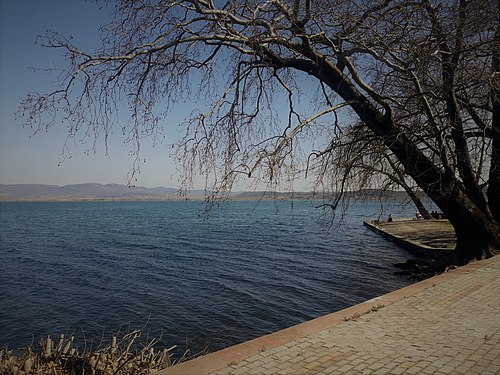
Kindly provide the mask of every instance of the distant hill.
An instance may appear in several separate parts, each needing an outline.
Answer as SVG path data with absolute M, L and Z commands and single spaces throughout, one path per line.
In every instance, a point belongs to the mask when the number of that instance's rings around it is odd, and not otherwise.
M 16 184 L 10 185 L 0 184 L 0 200 L 6 201 L 7 200 L 98 200 L 102 199 L 111 200 L 144 199 L 181 199 L 176 188 L 172 188 L 160 187 L 150 188 L 138 186 L 133 187 L 117 184 L 107 184 L 87 183 L 85 184 L 79 184 L 60 186 L 54 185 L 32 184 Z M 192 191 L 188 196 L 199 196 L 203 195 L 203 191 Z
M 38 184 L 14 184 L 10 185 L 0 184 L 0 201 L 22 201 L 85 200 L 167 200 L 200 199 L 205 195 L 205 190 L 192 190 L 185 196 L 180 196 L 177 189 L 173 188 L 161 187 L 150 188 L 138 186 L 131 187 L 118 184 L 108 184 L 86 183 L 84 184 L 75 184 L 62 186 Z M 332 199 L 333 195 L 307 192 L 282 192 L 254 191 L 252 192 L 234 192 L 229 195 L 230 199 L 245 200 L 273 199 L 277 200 L 300 199 Z M 345 198 L 352 199 L 377 199 L 382 198 L 403 200 L 409 198 L 404 191 L 394 191 L 384 192 L 374 189 L 344 193 Z
M 279 200 L 284 199 L 316 199 L 320 200 L 323 199 L 327 200 L 335 198 L 335 194 L 316 192 L 283 192 L 261 191 L 256 191 L 252 192 L 235 193 L 232 199 L 275 199 Z M 343 197 L 347 199 L 371 200 L 376 199 L 384 199 L 405 200 L 409 198 L 405 191 L 384 191 L 376 189 L 364 189 L 362 190 L 345 192 Z M 417 192 L 417 193 L 421 198 L 425 198 L 425 194 Z

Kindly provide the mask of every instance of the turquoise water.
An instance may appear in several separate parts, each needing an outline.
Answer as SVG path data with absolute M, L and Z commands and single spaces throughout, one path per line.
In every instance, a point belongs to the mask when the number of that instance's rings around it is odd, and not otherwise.
M 114 333 L 123 325 L 134 328 L 146 325 L 150 336 L 161 336 L 166 346 L 188 344 L 194 351 L 208 344 L 212 351 L 293 325 L 340 309 L 409 284 L 405 277 L 394 275 L 393 264 L 408 259 L 409 254 L 366 229 L 361 222 L 377 217 L 380 208 L 377 202 L 354 202 L 343 225 L 329 228 L 321 219 L 321 211 L 314 208 L 314 202 L 268 202 L 242 201 L 225 203 L 213 209 L 209 218 L 204 217 L 202 202 L 118 202 L 0 203 L 0 346 L 20 347 L 47 336 L 73 332 L 78 340 Z M 395 204 L 390 210 L 394 217 L 413 216 L 414 208 Z

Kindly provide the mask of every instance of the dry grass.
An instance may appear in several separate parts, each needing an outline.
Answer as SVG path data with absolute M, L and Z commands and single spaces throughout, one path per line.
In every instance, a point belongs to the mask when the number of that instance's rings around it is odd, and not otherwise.
M 144 375 L 173 365 L 170 354 L 175 347 L 160 349 L 156 349 L 161 339 L 146 340 L 143 344 L 141 340 L 141 330 L 134 330 L 118 337 L 114 335 L 106 345 L 100 344 L 97 349 L 87 348 L 80 350 L 73 345 L 74 337 L 61 335 L 56 343 L 49 337 L 38 344 L 19 351 L 4 349 L 0 350 L 0 375 L 26 375 L 30 374 L 45 375 L 110 375 L 131 374 Z M 185 360 L 187 353 L 179 361 Z

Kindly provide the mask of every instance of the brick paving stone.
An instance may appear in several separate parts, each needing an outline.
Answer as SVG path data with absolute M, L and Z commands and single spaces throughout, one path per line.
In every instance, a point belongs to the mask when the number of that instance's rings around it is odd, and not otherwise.
M 354 367 L 353 369 L 358 371 L 362 371 L 361 370 L 366 368 L 367 366 L 365 362 L 361 362 L 361 363 Z
M 350 361 L 350 362 L 352 366 L 357 366 L 363 363 L 363 360 L 360 358 L 356 358 Z
M 478 366 L 474 366 L 473 369 L 475 371 L 480 371 L 478 372 L 483 373 L 486 369 L 486 367 L 484 366 L 476 365 Z
M 405 368 L 400 367 L 396 367 L 396 368 L 392 370 L 391 374 L 398 375 L 407 373 L 407 369 Z
M 257 361 L 261 358 L 258 356 L 252 356 L 246 359 L 247 364 L 248 363 L 252 363 Z
M 233 373 L 230 374 L 235 375 L 243 375 L 248 373 L 250 369 L 247 367 L 243 366 L 243 367 L 238 368 L 231 372 Z
M 262 369 L 261 374 L 264 375 L 274 375 L 275 373 L 275 371 L 271 369 Z
M 218 374 L 223 375 L 230 375 L 232 370 L 233 370 L 232 368 L 228 367 L 224 369 L 219 371 Z
M 469 369 L 462 366 L 459 366 L 455 371 L 457 375 L 467 374 L 469 373 Z
M 487 367 L 487 371 L 496 372 L 494 373 L 500 374 L 500 365 L 491 364 Z
M 262 370 L 258 368 L 253 368 L 255 369 L 249 369 L 248 373 L 244 374 L 247 375 L 260 375 Z

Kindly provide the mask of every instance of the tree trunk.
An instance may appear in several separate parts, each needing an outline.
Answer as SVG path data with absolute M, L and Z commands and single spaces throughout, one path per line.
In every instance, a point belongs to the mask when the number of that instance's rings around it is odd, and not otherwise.
M 457 242 L 453 258 L 453 262 L 458 265 L 465 264 L 471 260 L 476 259 L 481 259 L 483 256 L 490 257 L 500 252 L 500 224 L 478 209 L 468 197 L 463 192 L 455 190 L 454 194 L 450 195 L 446 195 L 436 198 L 436 203 L 446 215 L 455 230 Z
M 492 220 L 490 215 L 481 211 L 466 194 L 458 182 L 451 177 L 444 174 L 438 184 L 433 184 L 421 182 L 427 188 L 426 193 L 438 206 L 442 210 L 453 226 L 457 239 L 457 243 L 453 259 L 453 263 L 459 265 L 465 264 L 474 259 L 481 259 L 483 256 L 488 257 L 500 253 L 500 223 Z
M 388 177 L 399 185 L 404 189 L 419 211 L 423 218 L 428 220 L 433 218 L 423 204 L 421 200 L 418 196 L 413 190 L 406 182 L 405 176 L 401 170 L 391 161 L 390 157 L 386 156 L 386 160 L 390 165 L 395 173 L 394 177 L 393 175 Z
M 474 259 L 480 259 L 484 256 L 489 257 L 500 252 L 500 223 L 494 220 L 488 212 L 483 212 L 466 193 L 458 180 L 454 177 L 425 166 L 425 160 L 416 154 L 408 163 L 408 172 L 429 197 L 441 209 L 455 229 L 457 243 L 452 263 L 459 265 L 465 264 Z
M 425 207 L 420 199 L 411 188 L 407 191 L 407 193 L 410 197 L 414 203 L 416 205 L 417 209 L 424 219 L 429 220 L 434 218 L 432 216 Z
M 306 49 L 304 54 L 316 62 L 293 61 L 292 67 L 314 75 L 342 97 L 345 101 L 352 101 L 351 107 L 365 124 L 377 135 L 383 138 L 385 144 L 402 164 L 407 174 L 413 178 L 418 185 L 437 205 L 449 219 L 455 230 L 457 238 L 454 263 L 464 264 L 473 259 L 481 258 L 483 253 L 487 256 L 500 252 L 500 223 L 494 220 L 490 214 L 481 210 L 473 201 L 473 197 L 468 197 L 463 185 L 454 174 L 437 167 L 393 121 L 392 112 L 389 104 L 382 102 L 385 112 L 381 111 L 364 96 L 347 76 L 335 65 L 321 56 Z
M 499 76 L 500 72 L 500 25 L 498 25 L 495 36 L 495 52 L 492 59 L 492 68 L 493 72 L 492 83 L 492 100 L 493 104 L 492 125 L 492 152 L 489 176 L 489 184 L 487 192 L 488 204 L 493 217 L 498 222 L 500 222 L 500 80 Z M 498 6 L 500 12 L 500 1 Z
M 422 216 L 424 219 L 428 220 L 433 219 L 432 215 L 428 212 L 420 198 L 418 196 L 409 185 L 405 182 L 404 177 L 401 178 L 396 181 L 403 187 L 403 188 L 406 192 L 415 205 L 418 211 Z
M 412 177 L 427 195 L 443 212 L 449 219 L 455 230 L 457 238 L 457 246 L 452 260 L 454 264 L 462 265 L 474 259 L 481 259 L 483 255 L 489 257 L 500 252 L 500 222 L 494 220 L 489 212 L 481 210 L 468 195 L 462 183 L 454 175 L 438 169 L 412 142 L 406 135 L 402 134 L 394 124 L 389 116 L 382 116 L 373 111 L 371 116 L 367 117 L 365 122 L 374 132 L 383 137 L 386 145 L 401 162 L 405 169 L 406 173 Z M 370 111 L 370 104 L 364 106 L 358 114 L 365 115 L 364 111 Z

